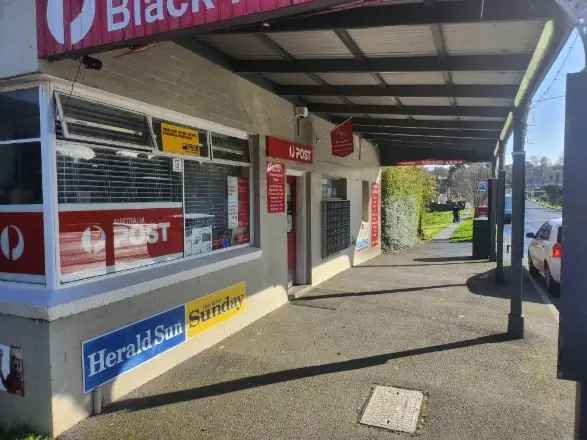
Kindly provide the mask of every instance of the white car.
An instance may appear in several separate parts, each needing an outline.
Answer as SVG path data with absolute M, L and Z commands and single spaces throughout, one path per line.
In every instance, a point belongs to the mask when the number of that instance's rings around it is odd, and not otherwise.
M 545 280 L 546 286 L 550 292 L 555 294 L 559 293 L 561 265 L 563 233 L 562 224 L 562 218 L 550 220 L 543 224 L 536 233 L 528 233 L 527 237 L 532 239 L 528 251 L 528 264 L 531 275 L 541 274 Z

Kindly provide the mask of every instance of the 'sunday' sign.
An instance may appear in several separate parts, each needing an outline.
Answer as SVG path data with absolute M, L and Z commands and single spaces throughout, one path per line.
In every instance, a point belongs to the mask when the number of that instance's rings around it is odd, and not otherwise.
M 296 6 L 320 3 L 316 0 L 36 0 L 39 57 L 47 57 L 119 43 L 128 43 L 153 36 L 206 25 L 232 21 L 239 18 L 288 9 Z
M 234 285 L 177 307 L 89 340 L 82 343 L 83 386 L 86 393 L 147 362 L 167 351 L 182 344 L 188 340 L 225 321 L 245 311 L 246 283 L 241 282 Z

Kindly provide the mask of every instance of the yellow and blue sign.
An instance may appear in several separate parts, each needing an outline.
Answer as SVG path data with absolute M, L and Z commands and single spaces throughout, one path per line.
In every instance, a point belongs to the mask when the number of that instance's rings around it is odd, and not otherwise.
M 242 282 L 177 307 L 84 342 L 82 346 L 83 382 L 84 392 L 87 393 L 129 371 L 217 325 L 243 312 L 246 307 L 246 282 Z

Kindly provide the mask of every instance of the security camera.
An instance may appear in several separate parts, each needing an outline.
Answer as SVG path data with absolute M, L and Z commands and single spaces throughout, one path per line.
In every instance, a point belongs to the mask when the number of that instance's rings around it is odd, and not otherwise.
M 89 70 L 101 70 L 103 66 L 103 62 L 98 59 L 86 55 L 82 58 L 82 62 L 85 68 Z
M 302 106 L 296 106 L 295 109 L 295 115 L 297 119 L 301 119 L 306 118 L 308 117 L 309 113 L 308 107 Z

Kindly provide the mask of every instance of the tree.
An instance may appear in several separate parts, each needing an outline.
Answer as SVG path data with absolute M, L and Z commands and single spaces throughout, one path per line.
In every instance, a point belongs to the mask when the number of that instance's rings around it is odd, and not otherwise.
M 487 190 L 483 191 L 481 183 L 486 182 L 491 176 L 491 170 L 485 165 L 476 164 L 467 166 L 455 170 L 452 177 L 454 191 L 462 195 L 466 201 L 472 204 L 474 208 L 481 206 L 487 197 Z

